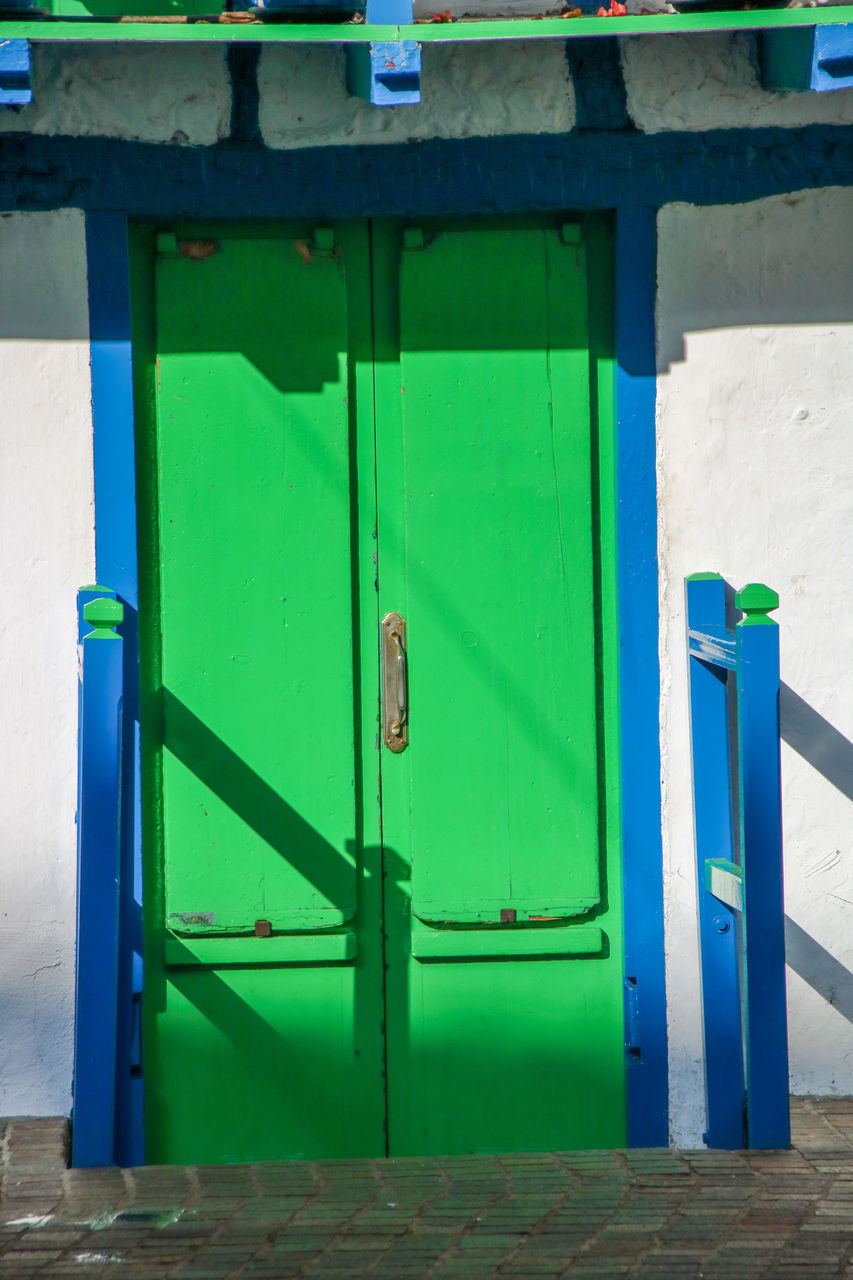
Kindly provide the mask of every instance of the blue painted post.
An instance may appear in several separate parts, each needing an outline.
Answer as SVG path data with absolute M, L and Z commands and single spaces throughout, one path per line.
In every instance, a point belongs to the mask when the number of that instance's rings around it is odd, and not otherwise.
M 80 680 L 81 684 L 78 780 L 78 873 L 76 1007 L 72 1162 L 76 1168 L 113 1164 L 115 1157 L 116 1040 L 118 1001 L 117 927 L 119 908 L 122 707 L 124 644 L 115 629 L 123 619 L 123 605 L 115 599 L 104 596 L 82 603 L 83 620 L 92 627 L 81 642 Z M 80 597 L 90 596 L 93 588 L 85 588 Z
M 141 1072 L 139 1023 L 142 982 L 142 904 L 140 742 L 138 703 L 138 584 L 136 526 L 136 487 L 128 227 L 127 216 L 117 212 L 87 212 L 86 222 L 94 441 L 96 573 L 114 585 L 125 609 L 122 631 L 125 663 L 124 706 L 123 802 L 121 848 L 119 934 L 119 1011 L 117 1029 L 116 1162 L 127 1167 L 144 1163 L 144 1083 Z
M 665 1146 L 668 1141 L 668 1073 L 664 943 L 659 732 L 660 711 L 656 478 L 655 474 L 655 407 L 656 391 L 655 306 L 657 261 L 656 208 L 622 206 L 617 210 L 615 263 L 616 297 L 617 541 L 619 621 L 619 693 L 621 709 L 622 831 L 625 968 L 626 1079 L 629 1146 Z
M 757 1149 L 789 1147 L 790 1143 L 789 1087 L 786 1000 L 779 715 L 779 636 L 777 623 L 766 615 L 779 606 L 778 594 L 761 584 L 749 584 L 736 597 L 737 606 L 747 615 L 737 624 L 739 767 L 740 785 L 741 863 L 743 871 L 743 993 L 745 1030 L 748 1146 Z
M 690 576 L 686 582 L 688 639 L 689 673 L 693 790 L 705 1072 L 707 1131 L 703 1139 L 713 1148 L 738 1149 L 745 1146 L 744 1117 L 744 1079 L 737 922 L 733 910 L 705 890 L 705 859 L 721 858 L 734 862 L 726 667 L 699 658 L 694 648 L 707 647 L 707 636 L 725 632 L 725 581 L 717 574 L 703 573 Z

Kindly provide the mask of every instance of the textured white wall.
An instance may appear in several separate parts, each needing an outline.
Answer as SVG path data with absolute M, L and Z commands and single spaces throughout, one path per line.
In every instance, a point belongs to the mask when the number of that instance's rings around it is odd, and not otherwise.
M 377 108 L 348 94 L 345 81 L 345 56 L 341 48 L 317 46 L 300 50 L 293 46 L 266 46 L 258 70 L 261 95 L 260 121 L 263 137 L 269 147 L 292 148 L 303 146 L 404 142 L 413 139 L 485 136 L 520 133 L 557 133 L 573 129 L 575 118 L 573 94 L 563 41 L 547 41 L 423 47 L 422 103 L 394 108 Z
M 770 126 L 793 127 L 816 123 L 853 123 L 853 89 L 780 94 L 763 90 L 759 78 L 755 36 L 749 33 L 721 33 L 624 37 L 620 41 L 629 110 L 638 129 L 651 133 L 672 130 L 703 130 Z
M 414 138 L 565 132 L 575 126 L 574 98 L 562 40 L 424 46 L 421 104 L 414 106 L 375 109 L 346 92 L 344 51 L 337 46 L 265 46 L 260 65 L 261 123 L 264 140 L 272 147 L 403 141 Z M 140 44 L 133 46 L 33 45 L 35 102 L 16 111 L 0 111 L 0 131 L 53 133 L 208 146 L 227 136 L 230 125 L 231 94 L 224 49 L 221 45 L 167 46 Z M 622 37 L 621 45 L 629 109 L 638 128 L 648 132 L 767 126 L 797 127 L 811 123 L 853 123 L 853 90 L 779 95 L 763 91 L 758 80 L 755 37 L 747 33 L 704 33 L 684 35 Z M 541 12 L 534 0 L 513 0 L 506 12 Z M 473 6 L 460 0 L 457 9 L 488 13 L 492 0 Z
M 0 446 L 0 511 L 4 517 L 0 556 L 5 605 L 0 631 L 0 669 L 3 673 L 0 743 L 0 1114 L 68 1114 L 71 1088 L 76 896 L 76 747 L 77 741 L 76 588 L 94 579 L 93 492 L 87 298 L 83 219 L 78 211 L 0 215 L 0 384 L 2 391 Z
M 661 582 L 662 729 L 667 942 L 673 1136 L 678 1143 L 697 1143 L 703 1129 L 701 1048 L 682 578 L 693 571 L 718 570 L 737 588 L 752 580 L 765 581 L 779 592 L 783 680 L 818 716 L 788 696 L 783 699 L 783 731 L 820 762 L 821 772 L 788 746 L 783 747 L 786 913 L 796 923 L 789 938 L 789 958 L 828 998 L 789 968 L 789 1020 L 792 1084 L 795 1092 L 853 1092 L 853 931 L 850 926 L 853 897 L 853 614 L 853 302 L 853 190 L 828 189 L 727 207 L 668 206 L 659 218 L 658 392 L 659 543 Z
M 210 44 L 176 47 L 138 42 L 135 46 L 70 44 L 32 44 L 34 102 L 15 111 L 0 108 L 0 131 L 120 138 L 149 142 L 209 145 L 228 135 L 230 125 L 231 91 L 223 46 Z

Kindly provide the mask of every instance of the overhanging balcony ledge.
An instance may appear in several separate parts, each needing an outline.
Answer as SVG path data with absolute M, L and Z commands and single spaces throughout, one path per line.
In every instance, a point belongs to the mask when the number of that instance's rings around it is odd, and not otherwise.
M 543 17 L 464 19 L 452 22 L 391 24 L 340 22 L 220 22 L 214 14 L 206 20 L 195 15 L 183 19 L 155 20 L 134 17 L 114 18 L 51 16 L 38 18 L 8 17 L 0 18 L 0 40 L 27 39 L 32 42 L 75 41 L 170 43 L 174 42 L 329 43 L 344 45 L 412 41 L 422 44 L 550 39 L 562 40 L 602 36 L 665 35 L 728 31 L 765 31 L 853 24 L 853 4 L 816 9 L 755 10 L 614 17 L 581 16 L 577 18 Z

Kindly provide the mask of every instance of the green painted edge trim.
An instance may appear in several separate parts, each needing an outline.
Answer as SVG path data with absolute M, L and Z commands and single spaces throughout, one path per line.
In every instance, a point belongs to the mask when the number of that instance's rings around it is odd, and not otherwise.
M 357 954 L 357 939 L 352 931 L 334 934 L 309 934 L 258 938 L 254 937 L 190 939 L 167 937 L 164 943 L 164 960 L 168 967 L 180 966 L 215 967 L 231 966 L 254 967 L 260 964 L 307 964 L 330 963 L 354 960 Z
M 528 927 L 496 929 L 429 929 L 418 928 L 412 929 L 412 955 L 418 959 L 488 959 L 582 955 L 593 955 L 602 952 L 605 936 L 600 928 L 589 926 L 568 926 L 557 928 L 534 928 Z
M 688 582 L 715 580 L 713 581 L 722 580 L 722 575 L 715 572 L 699 572 L 690 575 L 685 579 Z
M 423 44 L 446 42 L 584 38 L 592 36 L 654 35 L 841 25 L 853 22 L 853 5 L 833 6 L 830 10 L 792 9 L 600 18 L 592 16 L 569 20 L 560 18 L 495 20 L 441 24 L 368 25 L 294 24 L 237 26 L 197 22 L 181 24 L 58 19 L 38 22 L 30 20 L 0 20 L 3 39 L 25 38 L 38 43 L 58 40 L 123 42 L 244 42 L 361 44 L 382 41 L 414 40 Z
M 742 868 L 728 859 L 705 859 L 705 890 L 719 901 L 735 910 L 742 911 L 742 895 L 743 875 Z M 717 883 L 717 890 L 713 887 L 715 879 L 719 881 L 719 877 L 723 877 L 723 883 L 731 888 L 731 894 L 726 898 L 718 891 L 722 886 Z

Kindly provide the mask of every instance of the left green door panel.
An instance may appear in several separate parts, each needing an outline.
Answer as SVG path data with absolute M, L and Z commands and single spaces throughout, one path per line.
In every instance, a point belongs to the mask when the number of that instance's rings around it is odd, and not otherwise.
M 346 299 L 339 263 L 332 255 L 305 263 L 289 241 L 224 240 L 210 257 L 199 261 L 179 253 L 157 257 L 161 591 L 161 668 L 164 696 L 163 804 L 166 924 L 179 932 L 251 932 L 257 919 L 268 919 L 275 931 L 340 926 L 355 913 L 353 750 L 353 662 L 328 661 L 331 651 L 352 653 Z
M 148 728 L 148 749 L 157 755 L 156 816 L 147 866 L 162 869 L 154 913 L 149 905 L 146 983 L 146 1082 L 149 1160 L 183 1161 L 377 1153 L 384 1149 L 384 1097 L 378 877 L 371 874 L 360 815 L 361 691 L 353 589 L 359 537 L 351 444 L 356 431 L 351 393 L 359 377 L 358 340 L 349 323 L 366 258 L 357 229 L 335 242 L 304 227 L 288 233 L 207 239 L 192 230 L 156 256 L 156 634 L 150 637 L 151 692 L 161 714 Z M 345 280 L 344 259 L 355 248 L 352 280 Z

